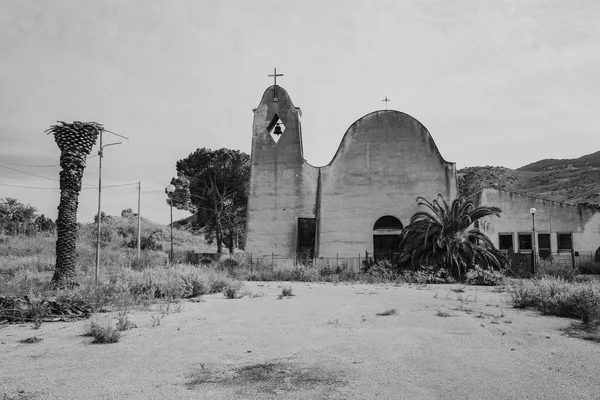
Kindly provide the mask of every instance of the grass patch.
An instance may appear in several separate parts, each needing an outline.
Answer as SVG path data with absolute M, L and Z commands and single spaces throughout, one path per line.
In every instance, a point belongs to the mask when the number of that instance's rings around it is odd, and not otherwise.
M 600 282 L 595 281 L 585 282 L 569 282 L 562 278 L 552 277 L 544 277 L 544 278 L 518 282 L 509 289 L 513 307 L 520 308 L 530 308 L 538 310 L 546 315 L 552 315 L 561 317 L 578 318 L 585 324 L 593 323 L 600 320 Z
M 436 316 L 445 318 L 453 316 L 451 314 L 445 311 L 437 309 Z

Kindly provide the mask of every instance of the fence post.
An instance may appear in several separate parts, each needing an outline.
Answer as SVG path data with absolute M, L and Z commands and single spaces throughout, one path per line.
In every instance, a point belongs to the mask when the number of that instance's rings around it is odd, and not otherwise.
M 575 269 L 575 254 L 573 249 L 571 249 L 571 254 L 572 268 Z
M 339 268 L 339 253 L 336 253 L 336 269 Z
M 253 271 L 253 257 L 251 252 L 250 254 L 250 260 L 251 274 Z
M 272 269 L 274 269 L 274 252 L 272 252 Z
M 359 251 L 358 260 L 358 271 L 356 272 L 360 272 L 361 266 L 361 254 Z

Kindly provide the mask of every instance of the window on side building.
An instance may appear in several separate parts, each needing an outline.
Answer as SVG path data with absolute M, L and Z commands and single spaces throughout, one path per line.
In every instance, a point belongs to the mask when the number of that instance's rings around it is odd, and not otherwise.
M 538 246 L 539 254 L 540 258 L 545 259 L 549 258 L 551 255 L 551 244 L 550 233 L 538 233 Z
M 508 250 L 512 248 L 514 248 L 513 241 L 513 233 L 499 233 L 499 250 Z
M 532 233 L 518 233 L 518 247 L 519 251 L 523 251 L 528 252 L 532 251 Z
M 557 233 L 557 244 L 558 250 L 559 252 L 564 251 L 572 251 L 573 249 L 572 233 Z

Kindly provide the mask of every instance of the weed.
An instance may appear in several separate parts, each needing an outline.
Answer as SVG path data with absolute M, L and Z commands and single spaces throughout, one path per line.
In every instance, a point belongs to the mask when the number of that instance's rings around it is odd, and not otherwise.
M 438 292 L 436 292 L 433 297 L 434 298 L 438 298 Z
M 165 316 L 165 314 L 161 314 L 163 315 L 151 315 L 152 326 L 153 328 L 161 325 L 161 321 Z
M 484 319 L 485 318 L 484 313 L 480 311 L 476 316 L 476 318 Z
M 83 336 L 93 337 L 95 339 L 91 342 L 94 344 L 104 344 L 115 343 L 119 341 L 120 337 L 120 331 L 109 322 L 104 326 L 93 320 L 87 327 L 85 332 L 84 332 Z
M 397 311 L 394 307 L 393 309 L 389 309 L 383 312 L 379 313 L 375 314 L 377 315 L 380 316 L 392 316 L 397 314 Z
M 464 293 L 465 291 L 465 287 L 460 287 L 458 288 L 452 288 L 451 290 L 456 293 Z
M 223 290 L 223 293 L 226 298 L 230 299 L 234 299 L 241 298 L 241 294 L 244 287 L 243 283 L 239 281 L 235 281 L 228 283 Z
M 35 336 L 33 336 L 19 341 L 20 343 L 31 344 L 37 343 L 43 340 L 42 338 L 39 338 Z
M 281 293 L 283 297 L 290 297 L 294 296 L 294 295 L 292 291 L 292 287 L 290 286 L 284 286 L 282 287 L 282 291 Z
M 128 314 L 127 316 L 128 311 L 129 310 L 125 309 L 119 312 L 117 319 L 116 327 L 117 331 L 125 331 L 134 328 L 138 327 L 128 319 Z
M 451 317 L 451 314 L 447 312 L 437 309 L 437 311 L 436 316 L 441 317 L 445 317 L 443 318 L 450 317 Z

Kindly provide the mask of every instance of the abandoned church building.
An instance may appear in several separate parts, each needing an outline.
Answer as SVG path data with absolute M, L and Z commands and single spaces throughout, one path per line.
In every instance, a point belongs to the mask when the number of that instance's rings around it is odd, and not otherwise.
M 418 120 L 402 112 L 391 110 L 375 111 L 360 118 L 347 129 L 333 158 L 328 165 L 320 167 L 310 165 L 303 156 L 301 121 L 301 110 L 294 106 L 288 93 L 281 86 L 273 85 L 267 89 L 254 113 L 251 155 L 251 174 L 249 192 L 245 252 L 260 256 L 293 257 L 297 255 L 313 258 L 359 257 L 367 252 L 375 255 L 398 251 L 401 231 L 419 207 L 416 202 L 417 195 L 433 200 L 440 193 L 448 201 L 457 197 L 457 179 L 455 163 L 446 161 L 440 153 L 430 133 Z M 503 211 L 501 219 L 485 220 L 482 228 L 499 248 L 532 251 L 532 232 L 530 208 L 538 209 L 539 246 L 554 251 L 569 249 L 594 250 L 600 246 L 600 215 L 576 207 L 493 190 L 483 190 L 475 198 L 477 204 L 499 206 Z

